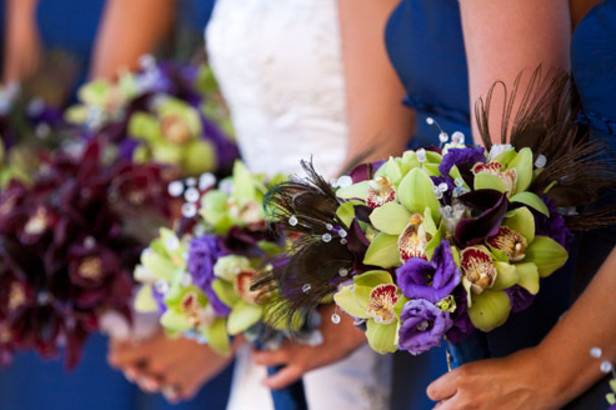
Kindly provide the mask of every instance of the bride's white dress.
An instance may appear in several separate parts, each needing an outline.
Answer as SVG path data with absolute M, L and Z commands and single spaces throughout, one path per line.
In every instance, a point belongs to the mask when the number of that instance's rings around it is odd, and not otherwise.
M 217 0 L 206 34 L 209 59 L 230 109 L 243 159 L 251 170 L 271 174 L 278 172 L 299 173 L 299 160 L 313 157 L 317 171 L 333 177 L 343 164 L 347 141 L 347 130 L 343 71 L 336 0 Z M 336 408 L 371 409 L 388 408 L 391 358 L 377 354 L 364 346 L 346 359 L 334 365 L 311 372 L 303 378 L 310 409 L 332 409 Z M 251 363 L 248 350 L 238 353 L 229 410 L 272 409 L 270 393 L 261 385 L 266 370 Z

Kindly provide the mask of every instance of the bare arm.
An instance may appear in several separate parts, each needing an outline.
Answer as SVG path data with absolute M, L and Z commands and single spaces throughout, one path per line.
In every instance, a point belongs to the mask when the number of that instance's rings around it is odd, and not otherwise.
M 175 0 L 108 0 L 106 5 L 102 22 L 97 37 L 93 60 L 91 76 L 95 78 L 100 77 L 112 77 L 117 74 L 119 70 L 134 68 L 140 56 L 153 51 L 169 31 L 174 20 Z
M 4 37 L 5 41 L 4 60 L 4 67 L 3 80 L 7 82 L 22 80 L 32 74 L 37 70 L 41 57 L 40 40 L 35 17 L 38 0 L 7 0 L 5 3 L 6 10 L 5 17 L 5 30 Z
M 398 4 L 399 0 L 339 0 L 339 11 L 346 85 L 347 115 L 349 127 L 349 144 L 347 152 L 347 162 L 362 154 L 368 149 L 373 149 L 368 160 L 384 159 L 393 154 L 399 154 L 404 148 L 411 134 L 412 122 L 412 113 L 401 104 L 405 93 L 403 87 L 391 65 L 385 49 L 384 32 L 387 19 L 394 7 Z
M 522 70 L 532 70 L 540 64 L 547 69 L 556 68 L 569 69 L 569 48 L 571 37 L 571 20 L 568 0 L 463 0 L 459 2 L 468 64 L 471 107 L 471 113 L 475 101 L 487 92 L 491 85 L 500 79 L 510 86 Z M 490 126 L 492 131 L 500 130 L 500 116 L 493 116 Z M 498 93 L 493 101 L 495 107 L 502 107 L 502 94 Z M 491 135 L 501 135 L 497 131 Z

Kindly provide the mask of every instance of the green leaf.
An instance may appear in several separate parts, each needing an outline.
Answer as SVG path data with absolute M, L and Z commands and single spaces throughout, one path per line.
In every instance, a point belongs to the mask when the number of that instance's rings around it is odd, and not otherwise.
M 548 217 L 550 216 L 549 210 L 543 200 L 537 195 L 531 192 L 525 191 L 527 192 L 520 192 L 516 194 L 510 198 L 510 202 L 515 203 L 520 203 L 528 206 L 534 209 Z
M 507 289 L 513 286 L 518 283 L 519 277 L 515 266 L 508 263 L 502 262 L 495 262 L 495 266 L 497 270 L 497 276 L 494 284 L 492 287 L 493 290 L 502 290 Z
M 212 283 L 212 287 L 214 291 L 220 300 L 226 305 L 231 307 L 235 305 L 240 299 L 236 293 L 231 283 L 224 281 L 220 279 L 215 279 Z
M 369 320 L 366 322 L 367 328 L 366 334 L 369 345 L 372 349 L 378 353 L 383 354 L 390 353 L 394 353 L 397 349 L 399 321 L 396 320 L 390 324 L 381 324 L 377 323 L 373 320 Z
M 355 217 L 355 210 L 353 202 L 345 202 L 339 206 L 336 212 L 337 217 L 340 219 L 347 228 L 350 227 Z
M 145 313 L 158 312 L 158 307 L 157 303 L 152 294 L 152 287 L 148 285 L 143 285 L 137 292 L 134 303 L 134 307 L 137 312 Z
M 426 172 L 419 168 L 414 168 L 403 178 L 397 192 L 399 200 L 409 211 L 422 214 L 426 208 L 430 209 L 433 218 L 436 223 L 440 220 L 440 204 L 434 192 L 434 185 Z
M 211 325 L 206 327 L 202 330 L 202 334 L 205 339 L 210 347 L 217 353 L 221 355 L 226 356 L 230 354 L 230 345 L 229 338 L 227 333 L 225 319 L 219 318 L 214 321 Z
M 356 286 L 348 285 L 342 287 L 334 296 L 334 300 L 337 306 L 351 316 L 362 319 L 368 319 L 370 316 L 366 313 L 367 298 L 364 291 L 357 295 L 355 291 Z M 368 292 L 371 289 L 367 288 Z M 364 295 L 360 294 L 364 293 Z
M 489 189 L 498 191 L 502 193 L 507 193 L 507 187 L 505 183 L 501 178 L 496 175 L 486 172 L 480 172 L 474 176 L 474 190 Z
M 489 332 L 504 324 L 508 318 L 511 310 L 511 306 L 509 298 L 504 291 L 496 291 L 486 290 L 482 294 L 473 296 L 473 302 L 468 311 L 471 321 L 475 327 L 485 332 Z
M 527 247 L 525 262 L 533 262 L 537 267 L 540 277 L 545 278 L 563 266 L 564 266 L 568 259 L 568 253 L 564 247 L 552 239 L 546 236 L 536 236 L 535 240 Z
M 128 127 L 128 132 L 132 137 L 145 140 L 149 142 L 152 142 L 156 140 L 160 140 L 162 136 L 160 130 L 160 125 L 156 117 L 150 114 L 143 112 L 136 112 L 131 116 Z
M 216 233 L 224 233 L 230 229 L 233 223 L 229 214 L 228 199 L 229 199 L 226 193 L 218 190 L 212 190 L 205 194 L 202 199 L 202 207 L 200 213 L 206 223 L 207 223 L 213 227 Z
M 515 169 L 517 174 L 517 179 L 514 192 L 520 193 L 528 189 L 532 181 L 533 173 L 533 155 L 531 149 L 527 147 L 520 150 L 515 158 L 512 159 L 508 165 L 508 169 Z
M 150 249 L 145 249 L 141 256 L 141 262 L 145 269 L 152 273 L 152 275 L 158 279 L 162 279 L 170 282 L 174 277 L 178 268 L 168 259 Z
M 351 185 L 347 187 L 341 188 L 336 191 L 336 196 L 342 199 L 359 199 L 365 201 L 368 196 L 369 188 L 369 181 L 364 181 Z
M 399 266 L 401 263 L 400 255 L 397 242 L 398 242 L 398 237 L 394 235 L 390 235 L 383 233 L 379 233 L 373 239 L 368 248 L 364 257 L 363 263 L 367 265 L 388 268 Z
M 395 202 L 389 202 L 380 207 L 374 209 L 370 215 L 370 220 L 374 227 L 380 231 L 392 235 L 400 235 L 408 223 L 411 215 L 404 206 L 394 201 Z
M 535 221 L 532 213 L 527 207 L 521 207 L 513 210 L 508 213 L 504 221 L 504 225 L 512 229 L 520 234 L 530 243 L 535 239 Z
M 367 287 L 371 289 L 381 284 L 389 284 L 393 283 L 393 279 L 390 273 L 386 271 L 380 270 L 371 270 L 356 276 L 353 279 L 356 286 L 360 286 Z
M 534 263 L 528 262 L 517 264 L 515 265 L 519 278 L 518 285 L 527 290 L 530 294 L 536 295 L 539 291 L 540 286 L 540 282 L 539 273 L 537 267 Z
M 245 331 L 258 322 L 259 322 L 262 316 L 262 308 L 257 305 L 248 303 L 244 301 L 240 300 L 233 308 L 227 320 L 227 330 L 230 335 L 236 335 Z

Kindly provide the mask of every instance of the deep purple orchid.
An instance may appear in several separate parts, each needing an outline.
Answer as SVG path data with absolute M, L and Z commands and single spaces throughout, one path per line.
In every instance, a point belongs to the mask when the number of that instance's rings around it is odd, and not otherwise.
M 448 312 L 443 311 L 430 302 L 424 299 L 414 299 L 405 304 L 401 313 L 401 326 L 399 330 L 399 347 L 414 355 L 418 355 L 427 351 L 439 345 L 445 334 L 452 327 L 452 321 Z
M 203 235 L 192 240 L 189 249 L 188 262 L 187 266 L 195 285 L 202 289 L 207 296 L 215 312 L 219 316 L 227 316 L 230 312 L 230 308 L 221 301 L 212 288 L 212 282 L 215 280 L 214 267 L 219 258 L 227 254 L 222 247 L 220 241 L 220 237 L 213 235 Z
M 525 310 L 529 308 L 535 299 L 535 295 L 533 295 L 523 288 L 517 285 L 516 285 L 504 290 L 505 291 L 510 300 L 513 313 L 517 313 Z
M 457 245 L 461 247 L 483 243 L 485 239 L 496 234 L 507 211 L 508 205 L 508 201 L 506 195 L 495 190 L 481 189 L 470 192 L 459 197 L 460 202 L 468 208 L 471 213 L 470 217 L 464 218 L 459 222 L 455 229 L 454 238 Z
M 447 151 L 447 153 L 443 158 L 439 168 L 441 175 L 449 175 L 450 170 L 454 165 L 457 166 L 461 173 L 465 174 L 465 171 L 469 171 L 477 162 L 485 162 L 486 158 L 484 148 L 474 146 L 476 147 L 460 148 L 452 148 Z
M 449 243 L 444 241 L 435 249 L 431 262 L 421 258 L 411 258 L 396 271 L 397 277 L 397 283 L 405 296 L 414 299 L 416 298 L 425 299 L 435 304 L 450 295 L 461 280 L 461 272 L 457 267 L 453 257 Z

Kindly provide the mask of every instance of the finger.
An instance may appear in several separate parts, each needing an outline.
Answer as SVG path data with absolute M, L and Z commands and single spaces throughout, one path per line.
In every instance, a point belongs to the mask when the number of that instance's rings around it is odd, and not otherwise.
M 139 373 L 136 369 L 132 367 L 128 367 L 124 372 L 124 375 L 127 380 L 134 383 L 137 378 L 139 378 Z
M 430 399 L 434 401 L 440 401 L 448 399 L 456 394 L 458 386 L 456 382 L 457 378 L 457 373 L 455 370 L 442 376 L 438 379 L 430 384 L 427 389 L 427 394 Z
M 165 399 L 172 404 L 176 404 L 180 402 L 183 398 L 180 390 L 177 386 L 171 385 L 166 385 L 162 387 L 161 392 Z
M 439 402 L 434 408 L 436 410 L 459 410 L 463 408 L 464 408 L 462 404 L 459 400 L 458 394 L 457 394 L 452 397 L 448 399 Z
M 299 366 L 287 366 L 282 369 L 275 374 L 265 379 L 263 383 L 266 387 L 276 390 L 284 388 L 301 378 L 304 372 Z
M 108 356 L 108 361 L 111 366 L 118 368 L 125 367 L 132 364 L 136 362 L 143 361 L 145 356 L 145 352 L 144 350 L 134 346 L 128 347 L 127 345 L 123 345 L 123 346 L 110 350 Z
M 143 390 L 150 393 L 155 393 L 159 391 L 162 387 L 160 383 L 155 379 L 151 377 L 140 377 L 136 379 L 136 382 L 142 390 Z
M 283 347 L 282 348 L 274 350 L 269 351 L 253 350 L 252 355 L 253 362 L 259 365 L 268 366 L 268 367 L 275 366 L 283 365 L 289 363 L 291 355 L 290 354 L 290 349 Z

